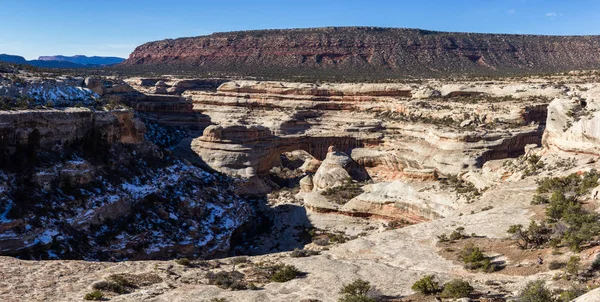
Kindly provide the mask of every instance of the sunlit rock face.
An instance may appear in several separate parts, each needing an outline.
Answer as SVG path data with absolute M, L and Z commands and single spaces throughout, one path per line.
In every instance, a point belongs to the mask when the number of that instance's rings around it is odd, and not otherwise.
M 205 36 L 164 40 L 146 43 L 137 47 L 121 66 L 157 72 L 170 73 L 177 71 L 191 71 L 203 73 L 276 78 L 290 78 L 344 79 L 357 82 L 373 79 L 381 80 L 411 77 L 428 77 L 471 74 L 488 75 L 522 74 L 548 72 L 560 72 L 565 70 L 599 68 L 600 62 L 596 54 L 599 37 L 511 35 L 439 32 L 415 29 L 361 27 L 321 28 L 274 30 L 260 30 L 218 33 Z

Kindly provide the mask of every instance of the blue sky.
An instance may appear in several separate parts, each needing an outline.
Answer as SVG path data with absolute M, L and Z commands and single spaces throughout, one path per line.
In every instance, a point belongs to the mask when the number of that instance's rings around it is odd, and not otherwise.
M 136 46 L 149 41 L 171 38 L 209 34 L 213 32 L 252 29 L 366 25 L 371 26 L 419 28 L 432 30 L 498 33 L 571 35 L 600 34 L 600 1 L 596 0 L 260 0 L 161 0 L 76 0 L 0 0 L 0 53 L 19 54 L 31 60 L 41 55 L 63 54 L 67 55 L 82 54 L 127 57 Z

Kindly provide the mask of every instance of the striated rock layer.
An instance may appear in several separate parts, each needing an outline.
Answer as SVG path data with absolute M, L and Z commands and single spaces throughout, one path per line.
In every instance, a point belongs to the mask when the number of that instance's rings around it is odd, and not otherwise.
M 147 43 L 137 47 L 127 60 L 122 64 L 130 70 L 141 69 L 158 69 L 169 72 L 189 71 L 210 74 L 218 73 L 269 77 L 278 79 L 304 76 L 313 78 L 380 79 L 414 76 L 434 76 L 474 74 L 509 74 L 551 72 L 578 69 L 600 68 L 600 60 L 597 55 L 600 44 L 600 36 L 548 36 L 460 33 L 439 32 L 414 29 L 363 27 L 323 28 L 247 31 L 219 33 L 206 36 L 165 40 Z
M 240 193 L 265 193 L 271 189 L 260 179 L 282 164 L 279 158 L 289 151 L 302 150 L 312 156 L 301 165 L 307 175 L 300 184 L 306 207 L 317 210 L 336 211 L 354 215 L 371 215 L 417 221 L 439 217 L 451 209 L 456 196 L 447 199 L 418 194 L 401 198 L 395 193 L 390 193 L 394 198 L 386 199 L 382 191 L 396 192 L 399 185 L 375 186 L 350 201 L 344 205 L 337 204 L 321 193 L 330 189 L 350 185 L 347 181 L 361 182 L 368 179 L 378 182 L 431 182 L 481 167 L 488 161 L 522 155 L 527 144 L 539 145 L 546 121 L 547 105 L 551 98 L 565 93 L 565 88 L 532 82 L 528 83 L 495 82 L 445 83 L 430 81 L 420 84 L 401 84 L 397 83 L 375 84 L 357 83 L 323 84 L 262 81 L 232 81 L 221 84 L 215 91 L 199 90 L 187 90 L 181 95 L 192 100 L 194 109 L 209 117 L 212 125 L 204 129 L 203 134 L 191 141 L 191 148 L 200 159 L 210 167 L 233 177 L 240 177 L 248 181 Z M 331 152 L 330 146 L 346 154 L 347 160 L 364 170 L 368 177 L 356 177 L 341 165 L 328 164 Z

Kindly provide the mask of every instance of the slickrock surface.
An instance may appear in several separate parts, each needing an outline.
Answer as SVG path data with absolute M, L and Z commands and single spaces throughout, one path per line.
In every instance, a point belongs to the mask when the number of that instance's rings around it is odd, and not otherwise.
M 342 27 L 278 30 L 264 30 L 216 33 L 212 35 L 188 38 L 170 39 L 147 43 L 137 47 L 122 65 L 131 70 L 150 70 L 168 73 L 189 71 L 198 74 L 234 74 L 244 76 L 259 76 L 277 79 L 303 77 L 318 79 L 382 80 L 393 78 L 474 74 L 485 74 L 490 75 L 553 72 L 577 69 L 591 69 L 600 67 L 600 60 L 596 54 L 600 44 L 599 36 L 541 36 L 437 32 L 415 29 L 360 27 Z

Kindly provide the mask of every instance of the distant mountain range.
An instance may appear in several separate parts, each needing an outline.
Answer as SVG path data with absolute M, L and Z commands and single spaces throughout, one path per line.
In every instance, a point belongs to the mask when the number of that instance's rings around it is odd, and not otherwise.
M 60 55 L 54 56 L 41 56 L 36 60 L 27 60 L 23 57 L 14 55 L 0 54 L 0 61 L 9 63 L 29 65 L 44 68 L 89 68 L 115 65 L 125 60 L 124 58 L 112 57 L 97 57 L 99 56 L 88 57 L 83 55 L 69 56 L 64 56 Z

